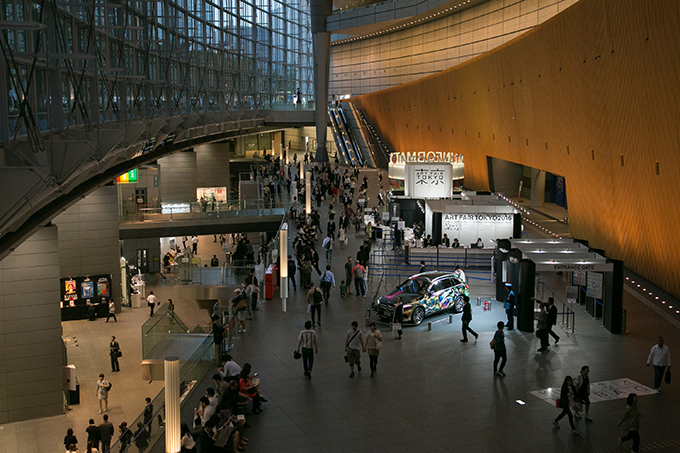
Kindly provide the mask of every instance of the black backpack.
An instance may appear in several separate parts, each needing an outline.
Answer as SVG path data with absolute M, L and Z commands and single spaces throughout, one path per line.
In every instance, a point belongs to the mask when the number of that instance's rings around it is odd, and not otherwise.
M 319 290 L 317 289 L 314 290 L 313 296 L 314 304 L 319 304 L 323 302 L 323 296 Z

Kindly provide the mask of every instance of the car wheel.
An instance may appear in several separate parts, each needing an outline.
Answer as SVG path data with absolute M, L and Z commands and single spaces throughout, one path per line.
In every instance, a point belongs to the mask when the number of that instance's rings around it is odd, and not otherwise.
M 425 313 L 423 308 L 421 307 L 417 307 L 413 309 L 411 317 L 411 321 L 416 325 L 420 325 L 422 322 L 424 318 Z
M 465 303 L 463 297 L 463 295 L 457 295 L 454 304 L 454 311 L 458 313 L 463 311 L 463 307 Z

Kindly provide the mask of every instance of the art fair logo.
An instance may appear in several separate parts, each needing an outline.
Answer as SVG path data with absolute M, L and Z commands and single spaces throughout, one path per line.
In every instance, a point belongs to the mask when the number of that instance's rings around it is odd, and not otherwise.
M 435 185 L 433 186 L 443 185 L 444 183 L 445 170 L 438 168 L 431 169 L 425 168 L 415 169 L 416 181 L 415 185 Z

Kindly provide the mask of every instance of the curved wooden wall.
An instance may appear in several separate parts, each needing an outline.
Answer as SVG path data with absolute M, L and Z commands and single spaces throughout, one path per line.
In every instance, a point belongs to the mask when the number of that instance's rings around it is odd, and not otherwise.
M 678 232 L 680 228 L 680 5 L 676 0 L 583 0 L 513 41 L 475 59 L 419 81 L 352 99 L 379 129 L 396 151 L 444 150 L 465 153 L 465 186 L 479 190 L 488 190 L 487 155 L 563 175 L 566 179 L 570 225 L 573 236 L 589 240 L 592 247 L 604 249 L 607 255 L 624 261 L 626 266 L 680 297 Z

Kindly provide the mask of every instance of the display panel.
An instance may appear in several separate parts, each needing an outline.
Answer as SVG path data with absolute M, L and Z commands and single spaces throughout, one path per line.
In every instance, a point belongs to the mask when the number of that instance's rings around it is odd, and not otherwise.
M 119 184 L 137 183 L 138 179 L 138 169 L 133 169 L 121 175 L 116 178 L 116 182 Z
M 89 299 L 93 303 L 99 303 L 112 297 L 112 279 L 110 274 L 61 278 L 61 286 L 60 284 L 61 294 L 60 300 L 62 303 L 62 307 L 72 307 L 80 305 L 85 305 Z

